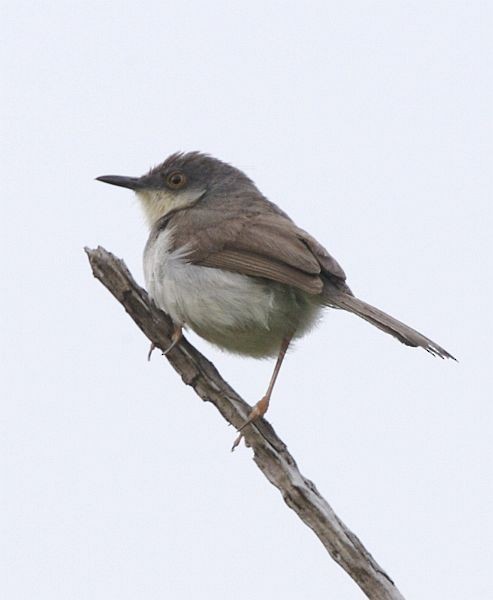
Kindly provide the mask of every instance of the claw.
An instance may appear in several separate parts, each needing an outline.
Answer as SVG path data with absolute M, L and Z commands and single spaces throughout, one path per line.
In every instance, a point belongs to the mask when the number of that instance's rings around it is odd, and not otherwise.
M 174 330 L 171 337 L 172 342 L 168 348 L 162 353 L 163 356 L 167 355 L 178 343 L 181 339 L 183 334 L 182 333 L 182 328 L 180 327 Z
M 243 433 L 240 433 L 235 440 L 231 448 L 231 452 L 233 452 L 240 443 L 244 436 L 243 437 Z
M 152 341 L 147 357 L 148 362 L 150 362 L 151 358 L 151 356 L 156 347 L 156 346 Z
M 171 339 L 172 341 L 170 345 L 162 354 L 164 356 L 168 354 L 178 343 L 181 339 L 183 335 L 182 330 L 182 326 L 175 325 L 174 329 L 171 335 Z M 153 343 L 151 343 L 151 346 L 147 356 L 147 360 L 150 361 L 153 352 L 157 346 Z

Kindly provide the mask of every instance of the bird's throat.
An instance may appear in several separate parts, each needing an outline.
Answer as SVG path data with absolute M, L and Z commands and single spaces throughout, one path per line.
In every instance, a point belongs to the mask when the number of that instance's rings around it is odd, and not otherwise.
M 174 193 L 164 190 L 139 190 L 136 193 L 141 203 L 148 223 L 151 228 L 157 221 L 172 211 L 182 209 L 192 205 L 204 194 L 203 190 L 188 190 L 178 193 Z

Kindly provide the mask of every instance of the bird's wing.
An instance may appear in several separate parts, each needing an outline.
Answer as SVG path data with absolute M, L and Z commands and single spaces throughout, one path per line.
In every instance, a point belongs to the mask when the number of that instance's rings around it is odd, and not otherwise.
M 277 260 L 254 253 L 250 252 L 232 249 L 224 249 L 226 250 L 211 254 L 197 263 L 203 266 L 217 268 L 256 277 L 261 277 L 296 287 L 310 294 L 316 295 L 321 293 L 323 289 L 323 283 L 318 274 L 310 274 Z
M 310 294 L 320 294 L 324 286 L 322 275 L 342 281 L 345 279 L 345 274 L 337 262 L 315 239 L 299 228 L 287 217 L 274 213 L 223 217 L 220 223 L 209 223 L 205 226 L 193 228 L 194 233 L 193 238 L 178 240 L 179 245 L 187 245 L 192 249 L 187 256 L 187 261 L 203 266 L 217 268 L 252 276 L 261 277 L 296 287 Z M 200 216 L 195 213 L 194 218 Z

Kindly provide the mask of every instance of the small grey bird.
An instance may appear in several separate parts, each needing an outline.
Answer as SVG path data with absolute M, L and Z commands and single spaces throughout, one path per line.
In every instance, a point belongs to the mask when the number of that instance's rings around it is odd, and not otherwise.
M 420 347 L 441 358 L 455 358 L 430 339 L 380 310 L 355 297 L 346 283 L 345 273 L 336 260 L 309 234 L 295 225 L 283 211 L 264 197 L 251 180 L 240 170 L 210 156 L 197 152 L 174 154 L 142 177 L 100 176 L 98 181 L 133 189 L 142 203 L 151 231 L 144 253 L 144 272 L 147 289 L 155 304 L 170 316 L 175 326 L 171 348 L 180 340 L 183 327 L 189 327 L 204 339 L 227 351 L 258 358 L 278 356 L 266 394 L 254 407 L 242 428 L 266 413 L 281 364 L 291 341 L 302 336 L 316 323 L 324 307 L 339 308 L 355 314 L 409 346 Z

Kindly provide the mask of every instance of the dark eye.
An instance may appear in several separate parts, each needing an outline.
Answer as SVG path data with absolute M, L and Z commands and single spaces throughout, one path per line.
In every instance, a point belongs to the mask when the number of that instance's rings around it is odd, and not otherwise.
M 184 186 L 186 182 L 186 176 L 181 172 L 174 172 L 167 176 L 166 181 L 169 187 L 173 189 L 178 189 Z

